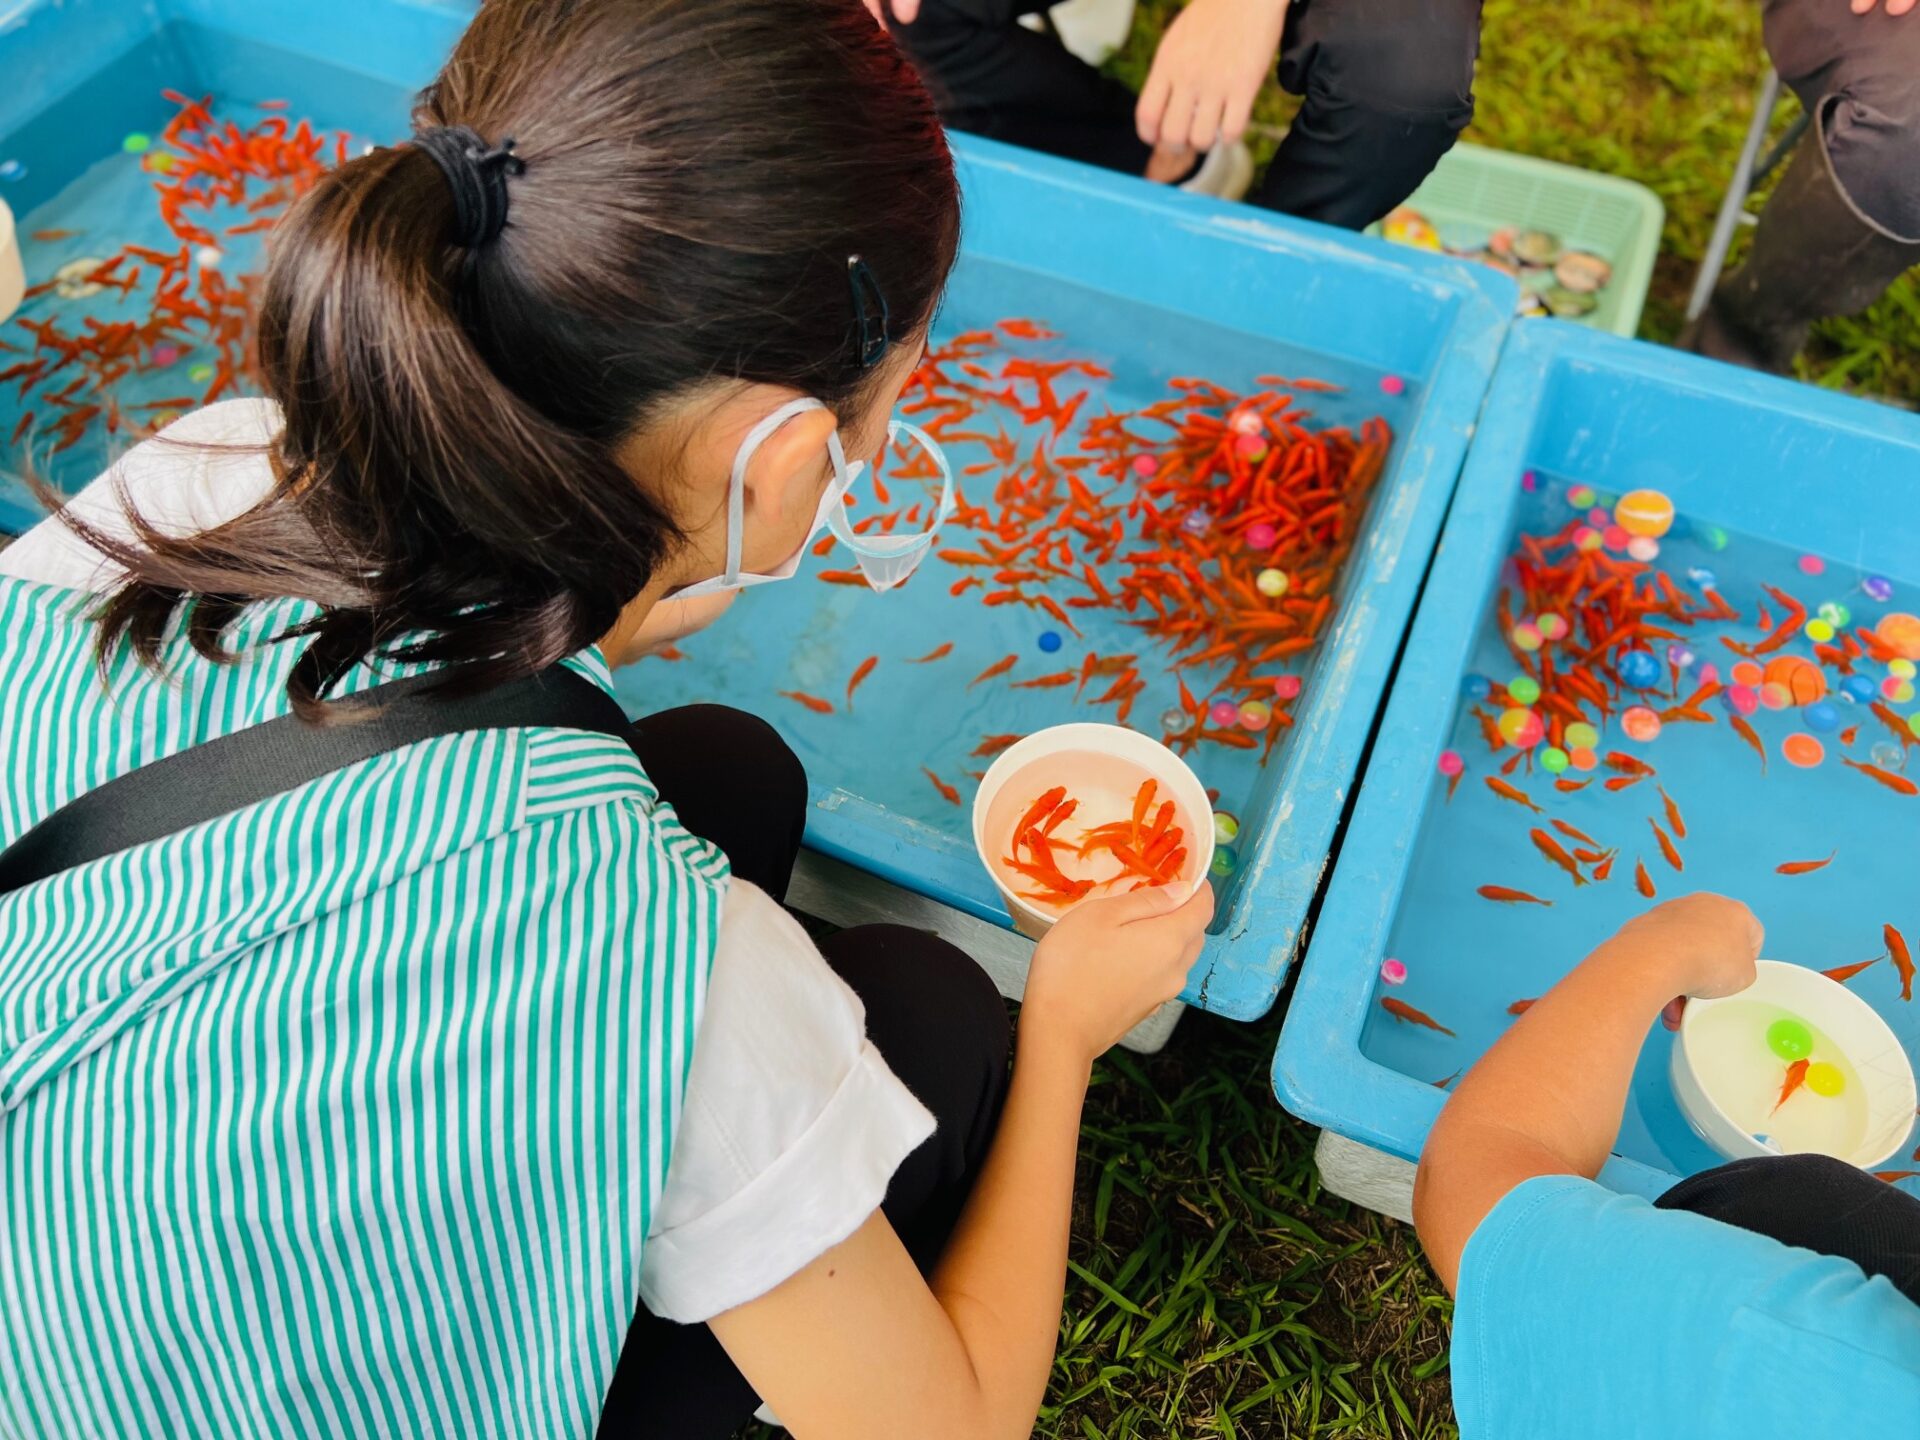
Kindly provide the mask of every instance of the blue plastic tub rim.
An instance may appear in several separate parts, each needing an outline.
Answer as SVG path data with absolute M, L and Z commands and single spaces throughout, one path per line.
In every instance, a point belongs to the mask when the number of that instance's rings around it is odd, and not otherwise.
M 1920 449 L 1920 418 L 1874 403 L 1726 365 L 1644 342 L 1570 326 L 1521 325 L 1507 341 L 1413 624 L 1354 811 L 1290 1003 L 1271 1071 L 1274 1093 L 1284 1108 L 1303 1120 L 1404 1159 L 1416 1160 L 1447 1096 L 1432 1085 L 1369 1059 L 1359 1047 L 1375 994 L 1378 957 L 1385 953 L 1412 859 L 1407 817 L 1424 815 L 1434 764 L 1451 724 L 1459 683 L 1477 639 L 1483 587 L 1505 557 L 1513 490 L 1526 463 L 1558 367 L 1637 372 L 1670 390 L 1754 404 L 1794 418 Z M 1601 1172 L 1600 1181 L 1621 1192 L 1657 1196 L 1681 1177 L 1616 1153 Z M 1458 625 L 1456 596 L 1475 597 L 1472 623 Z

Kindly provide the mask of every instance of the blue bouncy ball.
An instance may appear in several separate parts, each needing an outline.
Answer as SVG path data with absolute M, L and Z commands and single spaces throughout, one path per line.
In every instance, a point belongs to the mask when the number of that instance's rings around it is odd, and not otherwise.
M 1462 677 L 1460 690 L 1463 697 L 1476 701 L 1484 699 L 1491 693 L 1491 682 L 1486 676 L 1475 673 L 1469 673 Z
M 1819 733 L 1829 733 L 1838 729 L 1843 721 L 1838 707 L 1825 699 L 1804 707 L 1801 713 L 1803 721 L 1809 730 Z
M 1702 591 L 1717 589 L 1717 575 L 1711 568 L 1703 566 L 1689 567 L 1686 573 L 1686 579 L 1689 584 Z
M 1063 643 L 1062 635 L 1055 631 L 1049 630 L 1041 633 L 1038 638 L 1038 646 L 1043 652 L 1052 653 L 1059 651 Z
M 14 182 L 25 178 L 27 174 L 27 167 L 21 162 L 10 158 L 0 162 L 0 182 Z
M 1865 676 L 1856 675 L 1845 677 L 1840 683 L 1840 689 L 1853 697 L 1856 702 L 1870 701 L 1876 697 L 1877 692 L 1874 682 Z
M 1618 671 L 1621 682 L 1630 688 L 1643 690 L 1652 688 L 1660 683 L 1662 676 L 1661 662 L 1652 652 L 1644 649 L 1633 649 L 1622 654 L 1618 663 Z

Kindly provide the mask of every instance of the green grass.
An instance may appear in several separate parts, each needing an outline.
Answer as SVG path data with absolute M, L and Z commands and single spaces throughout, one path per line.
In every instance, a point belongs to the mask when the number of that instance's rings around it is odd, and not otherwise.
M 1189 1013 L 1164 1053 L 1148 1058 L 1115 1052 L 1096 1071 L 1083 1133 L 1068 1294 L 1052 1385 L 1036 1434 L 1087 1440 L 1127 1437 L 1432 1436 L 1454 1435 L 1445 1374 L 1450 1307 L 1407 1228 L 1321 1193 L 1311 1156 L 1314 1132 L 1278 1109 L 1269 1077 L 1278 1021 L 1246 1026 Z

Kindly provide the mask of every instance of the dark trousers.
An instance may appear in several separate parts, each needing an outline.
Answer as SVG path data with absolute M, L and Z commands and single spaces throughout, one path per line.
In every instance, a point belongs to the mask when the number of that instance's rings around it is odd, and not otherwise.
M 1816 1154 L 1736 1161 L 1682 1181 L 1659 1198 L 1658 1207 L 1694 1212 L 1775 1239 L 1785 1244 L 1851 1260 L 1869 1276 L 1882 1275 L 1914 1302 L 1920 1305 L 1920 1200 L 1844 1162 Z
M 898 926 L 876 925 L 839 932 L 820 944 L 828 961 L 865 1004 L 867 1034 L 898 1077 L 937 1118 L 937 1132 L 905 1160 L 888 1187 L 882 1209 L 923 1273 L 935 1264 L 963 1208 L 994 1135 L 1008 1080 L 1010 1032 L 1006 1008 L 987 977 L 968 957 L 936 936 Z M 650 777 L 690 831 L 725 850 L 735 874 L 783 900 L 802 838 L 807 800 L 805 774 L 798 760 L 769 724 L 753 716 L 719 706 L 695 706 L 647 717 L 634 726 L 632 743 Z M 676 1326 L 641 1310 L 632 1323 L 602 1412 L 600 1435 L 693 1439 L 729 1437 L 750 1419 L 760 1400 L 705 1326 Z
M 1306 102 L 1249 202 L 1314 220 L 1358 230 L 1380 218 L 1411 194 L 1473 116 L 1472 79 L 1478 51 L 1481 0 L 1296 0 L 1290 7 L 1277 70 L 1281 86 Z M 1150 150 L 1135 134 L 1133 92 L 1077 59 L 1051 38 L 1018 26 L 1018 17 L 1047 8 L 1037 0 L 924 0 L 917 21 L 893 29 L 933 91 L 948 126 L 1133 174 L 1143 172 Z
M 1898 239 L 1920 242 L 1920 28 L 1911 17 L 1888 16 L 1883 5 L 1867 16 L 1854 15 L 1845 3 L 1831 4 L 1824 0 L 1765 0 L 1765 39 L 1775 68 L 1817 121 L 1837 178 L 1854 205 L 1869 219 Z

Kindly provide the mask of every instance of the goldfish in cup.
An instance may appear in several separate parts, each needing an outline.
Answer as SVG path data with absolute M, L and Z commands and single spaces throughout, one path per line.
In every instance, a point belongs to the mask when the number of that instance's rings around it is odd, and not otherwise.
M 1205 882 L 1214 844 L 1212 809 L 1206 791 L 1189 766 L 1166 746 L 1129 728 L 1077 722 L 1030 734 L 1001 753 L 981 783 L 974 802 L 973 828 L 976 847 L 1022 934 L 1037 939 L 1080 901 L 1154 885 L 1168 885 L 1183 902 Z

